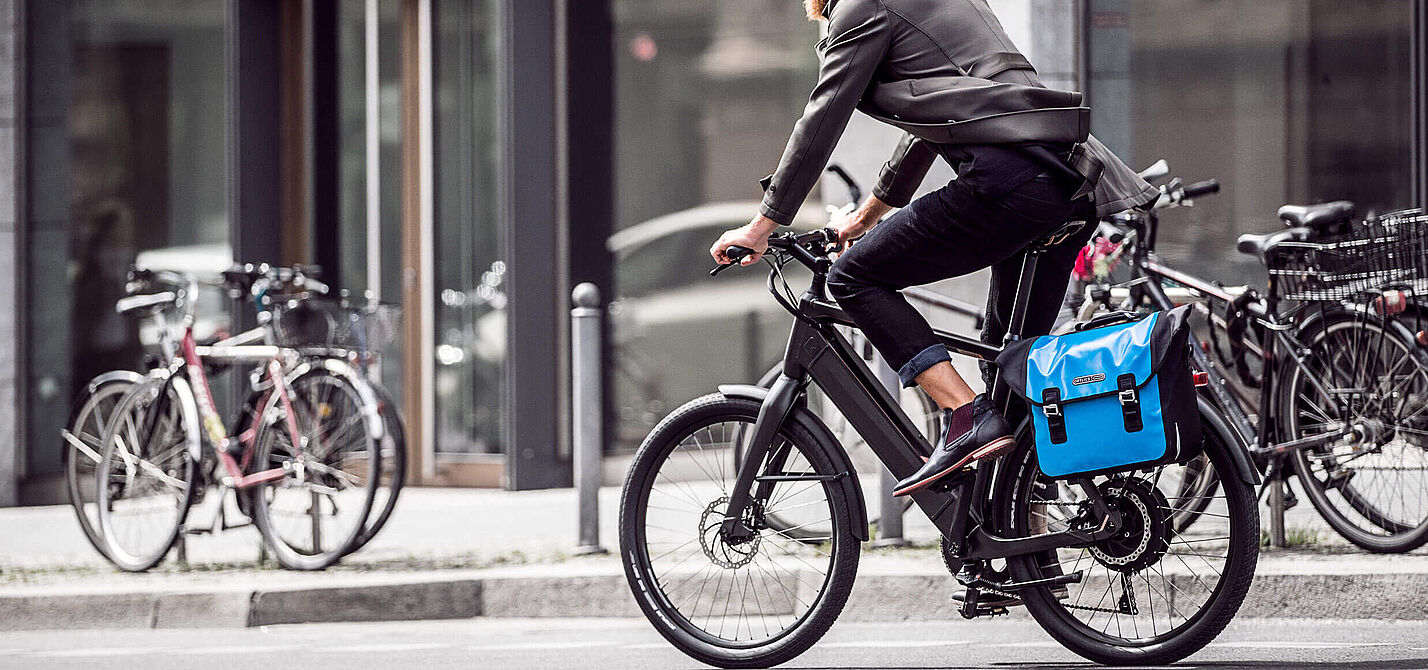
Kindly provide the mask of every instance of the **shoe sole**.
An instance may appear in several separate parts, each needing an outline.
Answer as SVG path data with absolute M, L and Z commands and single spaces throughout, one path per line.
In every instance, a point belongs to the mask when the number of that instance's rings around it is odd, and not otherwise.
M 943 477 L 962 468 L 974 461 L 998 455 L 1007 450 L 1014 445 L 1013 437 L 1007 436 L 993 441 L 973 452 L 952 466 L 925 479 L 893 492 L 894 497 L 902 496 L 917 492 L 939 480 Z

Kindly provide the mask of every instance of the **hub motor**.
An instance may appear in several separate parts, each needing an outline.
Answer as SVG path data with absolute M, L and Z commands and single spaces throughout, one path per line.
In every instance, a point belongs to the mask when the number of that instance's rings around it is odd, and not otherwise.
M 1105 481 L 1098 487 L 1108 506 L 1120 514 L 1120 529 L 1113 535 L 1092 545 L 1088 550 L 1099 562 L 1111 570 L 1125 574 L 1134 574 L 1158 562 L 1168 549 L 1169 517 L 1172 511 L 1167 499 L 1151 482 L 1136 476 Z

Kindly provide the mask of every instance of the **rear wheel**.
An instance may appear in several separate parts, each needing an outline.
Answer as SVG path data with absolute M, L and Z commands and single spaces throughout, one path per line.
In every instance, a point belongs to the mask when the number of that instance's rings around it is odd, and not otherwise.
M 273 392 L 258 416 L 254 472 L 283 469 L 283 478 L 255 486 L 250 494 L 255 523 L 278 561 L 289 570 L 316 570 L 328 567 L 348 553 L 364 530 L 380 478 L 381 451 L 363 407 L 371 396 L 355 385 L 352 377 L 334 373 L 319 365 L 289 376 L 287 404 L 278 392 Z M 322 365 L 341 365 L 335 361 L 323 361 Z
M 103 431 L 125 393 L 142 380 L 142 374 L 126 371 L 115 371 L 101 375 L 90 381 L 75 402 L 68 421 L 61 434 L 64 443 L 63 456 L 67 491 L 79 525 L 92 546 L 103 555 L 107 550 L 100 535 L 97 502 L 96 479 L 102 456 Z
M 1179 493 L 1187 466 L 1176 464 L 1094 478 L 1098 491 L 1121 515 L 1121 532 L 1095 544 L 1008 559 L 1011 573 L 1016 580 L 1041 579 L 1080 572 L 1082 581 L 1063 586 L 1025 589 L 1020 593 L 1029 611 L 1049 634 L 1072 651 L 1095 662 L 1118 665 L 1171 663 L 1198 651 L 1218 635 L 1236 613 L 1251 583 L 1258 555 L 1259 527 L 1254 488 L 1237 475 L 1228 448 L 1207 434 L 1204 465 L 1220 484 L 1208 503 Z M 1067 493 L 1080 487 L 1057 486 L 1041 475 L 1030 443 L 1025 439 L 1005 463 L 1010 470 L 1008 536 L 1019 537 L 1063 530 L 1088 508 L 1083 496 Z M 1193 515 L 1186 531 L 1177 530 L 1174 518 Z
M 1367 314 L 1345 313 L 1319 323 L 1301 336 L 1308 352 L 1302 367 L 1286 363 L 1280 394 L 1285 439 L 1296 439 L 1353 427 L 1354 434 L 1318 448 L 1297 450 L 1290 459 L 1309 500 L 1334 530 L 1355 545 L 1374 552 L 1406 552 L 1428 543 L 1428 358 L 1413 341 L 1411 333 L 1396 322 L 1386 322 Z
M 759 412 L 760 403 L 713 394 L 690 402 L 663 419 L 638 450 L 623 491 L 620 520 L 621 556 L 629 583 L 641 609 L 659 632 L 679 650 L 701 662 L 723 667 L 765 667 L 785 662 L 806 650 L 823 635 L 842 611 L 855 577 L 860 545 L 850 530 L 850 509 L 843 485 L 832 478 L 841 474 L 812 430 L 793 419 L 786 423 L 759 469 L 760 476 L 779 476 L 750 506 L 748 522 L 758 531 L 750 540 L 734 541 L 723 535 L 720 522 L 737 472 L 730 454 L 743 451 Z M 826 528 L 825 536 L 794 535 L 797 528 Z M 776 528 L 767 521 L 774 514 L 782 521 Z
M 405 426 L 397 404 L 385 388 L 375 382 L 370 384 L 379 405 L 378 412 L 383 428 L 383 436 L 381 442 L 381 466 L 379 484 L 365 528 L 349 552 L 356 552 L 374 538 L 391 516 L 404 485 L 407 462 Z

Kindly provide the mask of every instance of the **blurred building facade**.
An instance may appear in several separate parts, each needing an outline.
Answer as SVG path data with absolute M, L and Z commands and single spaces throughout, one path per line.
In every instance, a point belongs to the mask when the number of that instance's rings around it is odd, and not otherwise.
M 112 314 L 126 267 L 137 260 L 207 267 L 237 261 L 319 264 L 328 281 L 403 305 L 403 336 L 384 362 L 381 380 L 401 398 L 409 424 L 410 480 L 419 484 L 535 488 L 569 485 L 566 321 L 570 286 L 593 280 L 609 298 L 608 449 L 613 467 L 672 406 L 723 381 L 752 381 L 778 357 L 787 325 L 752 272 L 707 282 L 705 249 L 716 232 L 748 219 L 760 194 L 754 181 L 773 168 L 816 75 L 818 29 L 791 0 L 0 0 L 0 273 L 0 482 L 0 505 L 54 503 L 62 493 L 59 430 L 85 380 L 102 370 L 143 364 L 136 326 Z M 1253 267 L 1233 255 L 1231 241 L 1240 231 L 1272 229 L 1275 206 L 1348 197 L 1378 212 L 1424 202 L 1425 0 L 1342 3 L 1325 0 L 990 0 L 1011 34 L 1053 86 L 1085 90 L 1095 111 L 1094 131 L 1135 166 L 1163 157 L 1188 181 L 1216 177 L 1226 186 L 1161 234 L 1168 260 L 1196 263 L 1233 281 L 1255 280 Z M 895 135 L 857 118 L 837 157 L 865 182 L 890 152 Z M 822 210 L 811 202 L 801 216 L 816 226 Z M 234 306 L 228 326 L 251 317 Z

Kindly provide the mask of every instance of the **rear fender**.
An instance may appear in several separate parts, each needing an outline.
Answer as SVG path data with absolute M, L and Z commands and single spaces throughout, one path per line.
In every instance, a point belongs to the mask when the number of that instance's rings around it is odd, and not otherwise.
M 1232 461 L 1237 475 L 1246 483 L 1257 486 L 1261 483 L 1260 473 L 1254 466 L 1247 446 L 1223 419 L 1210 401 L 1202 396 L 1197 398 L 1198 409 L 1201 417 L 1203 439 L 1207 440 L 1215 439 L 1224 445 Z

